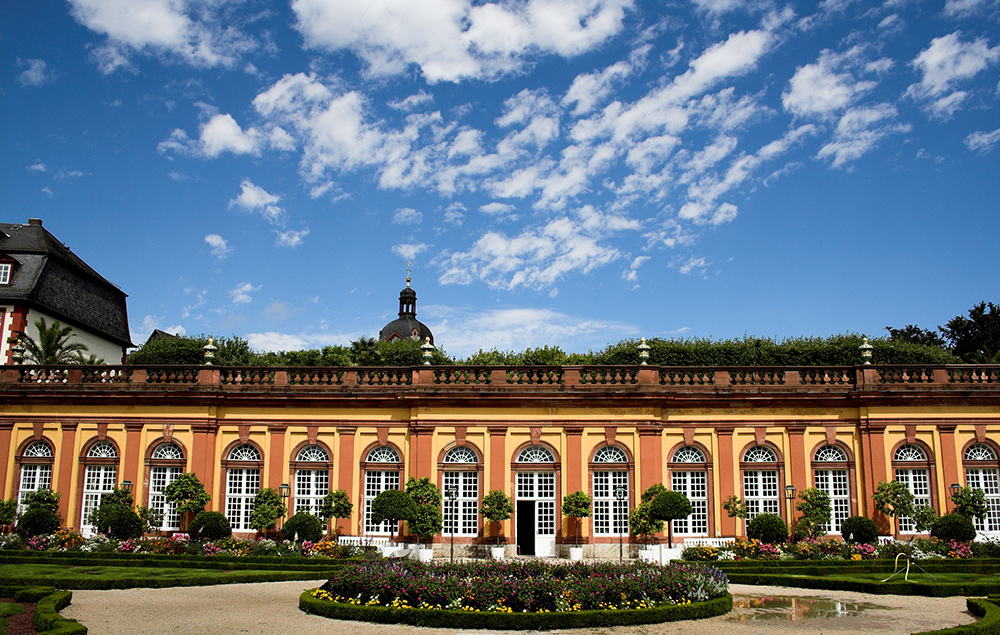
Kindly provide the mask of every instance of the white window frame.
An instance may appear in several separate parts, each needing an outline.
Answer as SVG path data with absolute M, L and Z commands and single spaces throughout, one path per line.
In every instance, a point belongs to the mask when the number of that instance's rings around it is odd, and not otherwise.
M 12 265 L 9 263 L 0 263 L 0 285 L 7 285 L 11 282 Z
M 743 469 L 743 483 L 744 501 L 747 506 L 747 515 L 745 520 L 748 524 L 756 516 L 766 513 L 772 513 L 780 516 L 780 483 L 778 470 L 774 468 L 768 469 Z M 778 462 L 777 455 L 772 449 L 762 445 L 749 448 L 744 454 L 744 463 L 752 464 L 757 463 L 773 465 Z
M 814 455 L 814 463 L 822 463 L 825 467 L 814 467 L 813 473 L 814 487 L 823 491 L 829 496 L 831 505 L 831 517 L 824 526 L 825 533 L 840 534 L 842 524 L 851 514 L 851 491 L 850 472 L 848 468 L 848 456 L 843 449 L 834 445 L 827 445 L 819 448 Z M 838 466 L 843 463 L 843 467 Z
M 229 452 L 228 461 L 235 463 L 243 463 L 243 466 L 229 465 L 226 470 L 226 495 L 225 514 L 233 531 L 252 531 L 250 520 L 254 505 L 254 499 L 261 487 L 261 468 L 252 464 L 259 465 L 262 460 L 261 454 L 257 448 L 249 444 L 234 446 Z
M 85 460 L 105 460 L 99 463 L 85 464 L 83 483 L 83 493 L 81 509 L 80 534 L 85 537 L 90 537 L 96 533 L 96 528 L 89 523 L 89 517 L 93 511 L 99 507 L 103 497 L 113 491 L 117 483 L 118 453 L 114 445 L 110 441 L 104 440 L 93 443 L 88 450 Z M 106 462 L 113 459 L 113 463 Z
M 45 440 L 35 440 L 23 450 L 18 491 L 18 513 L 24 512 L 24 502 L 29 495 L 41 489 L 51 489 L 54 456 L 52 448 Z M 49 460 L 45 463 L 29 462 L 24 462 L 24 459 Z
M 900 463 L 913 462 L 915 467 L 895 467 L 895 480 L 905 485 L 913 496 L 914 507 L 918 508 L 932 505 L 931 495 L 930 472 L 927 466 L 929 458 L 925 450 L 914 444 L 905 444 L 896 449 L 893 460 Z M 908 516 L 897 517 L 900 534 L 912 534 L 916 533 L 913 519 Z
M 997 455 L 993 448 L 985 444 L 977 443 L 968 447 L 963 458 L 967 462 L 977 462 L 965 465 L 966 482 L 967 486 L 975 490 L 983 491 L 986 498 L 987 514 L 983 519 L 974 518 L 973 522 L 977 532 L 984 532 L 995 535 L 1000 533 L 1000 470 L 997 465 Z
M 324 448 L 318 445 L 311 445 L 302 448 L 296 455 L 296 459 L 298 466 L 295 471 L 295 486 L 294 513 L 308 513 L 318 517 L 324 499 L 329 491 L 329 469 L 324 466 L 329 465 L 329 455 Z M 303 464 L 307 465 L 311 463 L 322 463 L 324 467 L 312 469 L 302 467 Z
M 707 470 L 672 470 L 671 475 L 671 490 L 684 494 L 690 502 L 692 507 L 692 513 L 686 518 L 672 521 L 673 525 L 672 531 L 674 535 L 683 536 L 708 536 L 708 523 Z
M 392 489 L 399 490 L 401 481 L 399 468 L 387 469 L 371 469 L 367 466 L 382 463 L 398 466 L 401 462 L 399 453 L 393 448 L 389 446 L 377 446 L 371 450 L 366 458 L 366 467 L 364 471 L 364 508 L 363 531 L 364 535 L 392 535 L 396 532 L 391 530 L 389 522 L 385 521 L 376 525 L 371 522 L 371 505 L 375 498 L 384 491 Z
M 443 458 L 443 463 L 446 468 L 441 475 L 445 494 L 452 488 L 457 488 L 457 498 L 450 501 L 446 495 L 442 497 L 442 507 L 443 523 L 442 536 L 474 537 L 478 535 L 480 523 L 479 512 L 479 469 L 463 469 L 457 466 L 477 468 L 479 462 L 477 454 L 468 447 L 455 447 L 448 451 Z
M 167 501 L 163 490 L 183 473 L 183 468 L 176 466 L 151 466 L 149 484 L 149 508 L 162 514 L 162 520 L 160 525 L 157 529 L 161 531 L 178 531 L 180 527 L 180 515 L 177 511 L 177 503 Z

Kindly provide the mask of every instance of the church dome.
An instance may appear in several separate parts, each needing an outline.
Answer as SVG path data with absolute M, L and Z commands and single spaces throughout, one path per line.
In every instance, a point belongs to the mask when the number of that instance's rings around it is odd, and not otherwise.
M 412 339 L 420 341 L 424 341 L 428 338 L 433 345 L 435 339 L 430 329 L 416 318 L 416 306 L 417 296 L 415 291 L 410 286 L 411 279 L 408 271 L 406 286 L 400 293 L 398 318 L 385 325 L 379 334 L 379 339 L 389 341 L 400 339 Z

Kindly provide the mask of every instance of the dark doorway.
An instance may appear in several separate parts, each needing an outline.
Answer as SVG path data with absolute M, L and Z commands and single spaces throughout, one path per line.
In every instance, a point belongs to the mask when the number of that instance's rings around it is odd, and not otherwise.
M 516 527 L 516 542 L 519 555 L 535 555 L 535 501 L 518 501 L 516 510 L 517 514 Z

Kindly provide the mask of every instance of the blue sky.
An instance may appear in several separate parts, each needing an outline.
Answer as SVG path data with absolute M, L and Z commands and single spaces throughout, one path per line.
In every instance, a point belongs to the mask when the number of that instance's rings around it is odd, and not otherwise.
M 241 335 L 261 350 L 313 348 L 373 335 L 394 316 L 410 260 L 420 319 L 433 328 L 438 345 L 454 355 L 555 344 L 580 353 L 629 337 L 782 337 L 857 332 L 881 336 L 886 325 L 936 327 L 1000 291 L 1000 3 L 995 0 L 780 1 L 469 0 L 293 0 L 289 3 L 227 0 L 4 0 L 1 10 L 0 212 L 7 223 L 34 217 L 128 295 L 132 339 L 140 344 L 154 328 L 189 334 Z

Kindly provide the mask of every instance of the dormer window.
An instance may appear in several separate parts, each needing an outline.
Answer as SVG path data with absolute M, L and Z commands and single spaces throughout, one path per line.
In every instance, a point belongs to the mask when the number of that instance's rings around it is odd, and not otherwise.
M 12 268 L 12 264 L 8 263 L 0 263 L 0 285 L 6 285 L 10 283 L 11 277 Z

